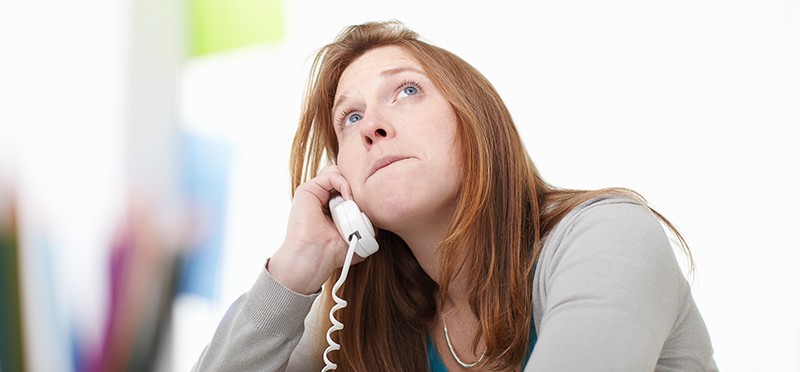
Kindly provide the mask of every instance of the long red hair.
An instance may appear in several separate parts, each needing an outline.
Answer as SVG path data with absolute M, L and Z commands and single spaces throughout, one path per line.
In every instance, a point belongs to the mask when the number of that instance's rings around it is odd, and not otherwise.
M 440 247 L 441 263 L 438 286 L 421 268 L 405 243 L 391 232 L 381 231 L 378 235 L 380 250 L 364 262 L 351 268 L 348 279 L 340 292 L 350 305 L 335 315 L 347 326 L 333 335 L 343 348 L 333 357 L 343 371 L 427 370 L 426 339 L 452 280 L 463 269 L 470 274 L 468 304 L 480 322 L 480 329 L 472 344 L 474 350 L 482 337 L 486 347 L 482 368 L 506 369 L 519 367 L 526 354 L 531 320 L 533 268 L 543 241 L 552 228 L 571 210 L 588 199 L 608 193 L 621 194 L 648 205 L 639 195 L 627 189 L 608 189 L 588 191 L 559 189 L 547 184 L 539 174 L 525 149 L 507 108 L 489 81 L 472 66 L 448 51 L 419 40 L 418 35 L 398 22 L 381 22 L 348 27 L 330 44 L 321 49 L 314 60 L 301 117 L 293 144 L 291 158 L 292 190 L 315 175 L 324 161 L 335 163 L 338 149 L 331 113 L 339 78 L 349 64 L 370 49 L 390 45 L 399 46 L 415 58 L 452 106 L 458 119 L 458 136 L 463 154 L 463 185 L 451 223 Z M 685 242 L 669 222 L 655 213 L 672 230 L 687 253 Z M 334 305 L 326 289 L 325 312 Z M 330 324 L 326 317 L 322 317 L 323 333 Z M 338 270 L 326 285 L 328 289 L 339 275 Z

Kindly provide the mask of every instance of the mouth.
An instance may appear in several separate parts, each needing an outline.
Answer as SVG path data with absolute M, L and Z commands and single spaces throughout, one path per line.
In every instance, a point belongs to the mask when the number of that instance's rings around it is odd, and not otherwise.
M 399 156 L 395 155 L 393 156 L 388 156 L 378 159 L 372 166 L 368 174 L 367 179 L 368 179 L 377 172 L 382 169 L 394 163 L 403 160 L 410 158 L 406 156 Z

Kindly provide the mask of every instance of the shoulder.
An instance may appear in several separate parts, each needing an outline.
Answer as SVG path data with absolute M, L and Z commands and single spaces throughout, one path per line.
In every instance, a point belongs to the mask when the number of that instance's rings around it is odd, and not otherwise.
M 597 222 L 605 221 L 611 219 L 621 222 L 625 222 L 627 226 L 638 227 L 646 225 L 658 225 L 658 220 L 648 207 L 640 202 L 631 198 L 615 195 L 608 195 L 589 199 L 576 207 L 571 211 L 554 227 L 554 232 L 557 236 L 559 229 L 562 234 L 567 233 L 578 223 Z
M 591 199 L 578 206 L 571 211 L 557 224 L 544 241 L 543 250 L 551 255 L 563 249 L 585 249 L 591 252 L 638 254 L 647 253 L 641 248 L 648 248 L 651 253 L 653 249 L 659 250 L 667 249 L 671 255 L 670 245 L 664 229 L 655 214 L 645 205 L 635 200 L 621 196 L 610 195 Z
M 696 313 L 687 282 L 679 266 L 666 233 L 659 220 L 649 207 L 634 200 L 616 196 L 590 199 L 569 212 L 554 228 L 544 242 L 537 264 L 533 282 L 533 318 L 539 338 L 531 360 L 542 370 L 651 370 L 674 362 L 667 349 L 685 352 L 713 365 L 708 335 L 699 316 L 692 318 L 685 315 Z M 691 363 L 686 358 L 676 363 Z M 577 359 L 569 356 L 584 355 Z
M 575 291 L 584 291 L 586 295 L 611 294 L 618 295 L 624 292 L 631 296 L 643 296 L 647 298 L 656 295 L 662 298 L 656 302 L 675 303 L 687 289 L 687 283 L 679 266 L 667 235 L 659 220 L 649 208 L 635 200 L 619 196 L 607 196 L 588 200 L 571 211 L 557 224 L 544 241 L 534 277 L 535 296 L 549 296 L 556 292 L 569 293 Z M 647 293 L 654 289 L 658 293 Z

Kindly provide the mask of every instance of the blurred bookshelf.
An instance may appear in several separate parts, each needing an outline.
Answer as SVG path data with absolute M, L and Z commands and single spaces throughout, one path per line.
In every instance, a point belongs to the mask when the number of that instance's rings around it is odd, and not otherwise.
M 25 371 L 25 356 L 22 323 L 23 319 L 23 314 L 19 265 L 19 252 L 16 210 L 15 203 L 12 197 L 0 194 L 0 371 Z

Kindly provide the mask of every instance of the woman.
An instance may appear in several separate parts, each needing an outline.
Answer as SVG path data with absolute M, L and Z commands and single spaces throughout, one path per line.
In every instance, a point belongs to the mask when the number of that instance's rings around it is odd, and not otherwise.
M 379 251 L 365 259 L 356 258 L 340 294 L 350 305 L 334 314 L 345 326 L 333 335 L 343 348 L 329 357 L 344 371 L 422 371 L 426 370 L 577 371 L 716 370 L 708 334 L 659 220 L 675 233 L 685 250 L 685 243 L 666 219 L 650 209 L 638 194 L 624 189 L 585 191 L 558 189 L 544 182 L 529 158 L 507 109 L 489 82 L 474 68 L 451 53 L 418 40 L 417 35 L 394 21 L 349 27 L 318 54 L 312 70 L 307 97 L 293 147 L 291 165 L 294 196 L 286 237 L 253 287 L 231 307 L 195 368 L 199 370 L 320 370 L 331 306 L 330 285 L 339 277 L 347 248 L 330 219 L 327 203 L 335 193 L 356 201 L 378 230 Z M 312 304 L 319 293 L 324 294 L 312 312 Z M 324 161 L 334 164 L 320 170 Z

